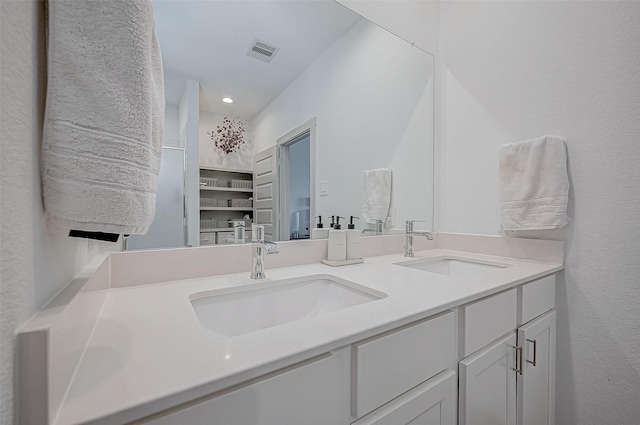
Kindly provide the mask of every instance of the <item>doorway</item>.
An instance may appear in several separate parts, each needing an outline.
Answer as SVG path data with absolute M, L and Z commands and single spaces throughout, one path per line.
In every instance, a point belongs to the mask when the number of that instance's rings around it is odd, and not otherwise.
M 314 188 L 315 184 L 315 117 L 281 137 L 277 140 L 278 152 L 280 201 L 279 205 L 281 224 L 279 231 L 279 240 L 296 240 L 309 239 L 315 210 Z
M 265 235 L 275 241 L 309 239 L 316 207 L 315 192 L 315 132 L 316 122 L 313 118 L 278 139 L 276 145 L 254 155 L 253 163 L 254 181 L 254 221 L 265 226 Z
M 282 191 L 287 194 L 283 197 L 284 204 L 282 208 L 283 214 L 289 218 L 288 228 L 288 240 L 309 239 L 310 235 L 311 216 L 310 211 L 311 206 L 310 183 L 310 136 L 308 132 L 281 147 L 282 166 L 281 183 Z M 282 230 L 287 231 L 286 223 Z M 283 240 L 287 235 L 281 235 Z

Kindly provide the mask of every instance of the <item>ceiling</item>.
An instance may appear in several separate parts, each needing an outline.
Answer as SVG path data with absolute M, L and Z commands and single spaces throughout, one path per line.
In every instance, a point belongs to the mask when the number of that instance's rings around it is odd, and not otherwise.
M 223 114 L 250 120 L 267 105 L 338 38 L 362 17 L 332 0 L 247 1 L 239 0 L 220 1 L 216 0 L 201 1 L 191 0 L 154 0 L 154 9 L 157 35 L 160 43 L 165 73 L 166 104 L 179 104 L 186 78 L 198 80 L 200 84 L 200 108 L 204 111 Z M 269 64 L 248 56 L 247 52 L 256 39 L 280 48 Z M 234 98 L 234 103 L 228 104 L 222 102 L 223 97 Z

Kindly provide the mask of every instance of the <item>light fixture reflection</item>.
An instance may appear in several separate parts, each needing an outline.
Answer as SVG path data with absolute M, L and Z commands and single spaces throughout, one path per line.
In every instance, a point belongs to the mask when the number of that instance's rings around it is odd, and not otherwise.
M 233 103 L 233 99 L 229 98 L 230 97 L 226 97 L 222 99 L 223 102 L 228 103 L 228 104 Z

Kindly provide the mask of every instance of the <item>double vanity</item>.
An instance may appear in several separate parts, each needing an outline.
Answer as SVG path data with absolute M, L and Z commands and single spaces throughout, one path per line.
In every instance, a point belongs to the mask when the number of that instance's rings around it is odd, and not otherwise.
M 405 258 L 401 253 L 402 235 L 363 239 L 365 263 L 342 267 L 328 267 L 311 258 L 321 252 L 327 241 L 308 241 L 307 257 L 294 253 L 288 242 L 280 243 L 281 254 L 266 258 L 267 280 L 249 280 L 249 247 L 209 247 L 189 250 L 192 256 L 219 254 L 210 259 L 224 264 L 225 256 L 247 255 L 246 272 L 232 273 L 221 264 L 217 273 L 175 279 L 162 258 L 168 251 L 148 251 L 133 259 L 134 253 L 115 253 L 96 263 L 74 294 L 67 294 L 65 306 L 40 312 L 23 330 L 20 348 L 38 345 L 40 331 L 49 357 L 26 372 L 24 409 L 34 414 L 33 394 L 46 401 L 40 421 L 23 423 L 62 424 L 205 424 L 246 425 L 307 424 L 311 425 L 368 424 L 552 424 L 554 415 L 555 345 L 555 272 L 562 269 L 562 242 L 507 239 L 483 236 L 438 234 L 435 241 L 420 241 L 413 258 Z M 75 332 L 85 345 L 71 351 L 55 341 L 65 328 L 80 325 L 84 321 L 89 329 Z M 166 270 L 166 280 L 153 279 L 152 261 Z M 61 361 L 68 372 L 54 370 Z M 37 379 L 46 377 L 44 387 L 36 385 Z M 89 305 L 100 307 L 97 313 L 90 312 Z

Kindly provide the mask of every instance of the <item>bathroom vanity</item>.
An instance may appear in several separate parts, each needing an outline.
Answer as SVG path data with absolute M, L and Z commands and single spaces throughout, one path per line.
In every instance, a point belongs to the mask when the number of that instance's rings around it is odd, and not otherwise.
M 554 424 L 555 336 L 555 272 L 562 270 L 562 242 L 510 240 L 500 238 L 440 234 L 416 247 L 416 259 L 365 246 L 366 260 L 362 264 L 335 268 L 320 264 L 303 264 L 267 269 L 267 281 L 249 281 L 247 272 L 152 283 L 117 281 L 123 262 L 116 255 L 100 264 L 92 274 L 108 281 L 101 291 L 78 292 L 77 297 L 91 292 L 105 296 L 74 370 L 66 381 L 58 377 L 58 389 L 50 385 L 43 397 L 49 400 L 44 421 L 23 423 L 78 424 L 286 424 L 532 424 Z M 387 236 L 386 249 L 399 252 L 402 236 Z M 28 332 L 46 328 L 43 317 L 36 317 L 41 326 L 26 327 L 22 342 L 31 340 Z M 52 346 L 49 350 L 50 361 L 63 354 Z M 69 303 L 63 316 L 80 310 Z M 48 335 L 56 335 L 55 326 L 51 321 Z M 287 255 L 287 243 L 282 243 L 282 255 Z M 319 245 L 327 241 L 308 241 Z

